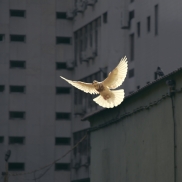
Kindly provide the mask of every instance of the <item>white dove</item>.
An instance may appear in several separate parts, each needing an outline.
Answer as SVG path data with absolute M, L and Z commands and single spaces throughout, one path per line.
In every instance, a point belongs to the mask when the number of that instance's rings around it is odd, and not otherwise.
M 120 86 L 123 82 L 126 76 L 128 67 L 128 64 L 126 56 L 119 62 L 119 63 L 115 69 L 111 72 L 110 72 L 108 76 L 104 81 L 100 82 L 94 80 L 93 83 L 87 83 L 79 81 L 75 81 L 69 80 L 61 76 L 59 76 L 70 84 L 79 89 L 87 93 L 94 94 L 100 94 L 99 96 L 93 99 L 97 104 L 105 108 L 112 108 L 117 106 L 123 101 L 124 97 L 124 91 L 123 89 L 117 90 L 111 90 L 109 89 L 114 89 Z

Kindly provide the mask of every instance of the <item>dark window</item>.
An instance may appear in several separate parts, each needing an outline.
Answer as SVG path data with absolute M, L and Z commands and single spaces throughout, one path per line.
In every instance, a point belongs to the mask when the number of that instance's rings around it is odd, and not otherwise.
M 66 19 L 67 17 L 66 12 L 56 12 L 56 18 L 59 19 Z
M 147 32 L 150 32 L 151 26 L 151 19 L 149 15 L 147 18 Z
M 57 71 L 59 69 L 67 69 L 67 65 L 66 62 L 56 62 L 56 67 Z
M 0 92 L 4 92 L 5 88 L 5 86 L 4 85 L 0 85 Z
M 91 48 L 93 43 L 92 40 L 92 23 L 90 23 L 90 28 L 89 41 L 90 44 L 89 44 Z
M 9 144 L 24 144 L 25 142 L 25 137 L 9 137 Z
M 10 68 L 26 68 L 26 62 L 24 61 L 16 61 L 12 60 L 12 62 L 10 59 Z
M 25 112 L 14 111 L 10 111 L 9 114 L 9 118 L 12 119 L 25 119 Z
M 56 94 L 70 94 L 70 88 L 68 87 L 56 87 Z
M 25 10 L 10 10 L 10 16 L 15 17 L 25 17 Z
M 131 25 L 131 21 L 135 16 L 134 10 L 133 10 L 129 12 L 129 28 Z
M 131 61 L 134 60 L 134 34 L 131 34 L 130 37 L 130 57 Z
M 154 9 L 155 13 L 155 35 L 158 35 L 158 5 L 155 5 Z
M 10 86 L 10 90 L 11 94 L 12 92 L 17 93 L 25 93 L 25 86 Z
M 134 76 L 134 69 L 130 69 L 129 72 L 128 76 L 129 74 L 129 78 L 135 77 Z
M 56 37 L 56 44 L 71 44 L 71 38 L 69 37 Z
M 135 1 L 134 0 L 130 0 L 131 3 Z
M 140 22 L 138 22 L 137 25 L 137 34 L 139 38 L 140 36 Z
M 23 163 L 8 163 L 8 170 L 11 171 L 24 171 L 25 167 L 25 164 Z
M 75 39 L 74 44 L 74 55 L 75 61 L 75 65 L 77 65 L 77 61 L 78 57 L 77 59 L 78 53 L 79 48 L 78 50 L 79 46 L 78 42 L 79 44 L 78 39 L 78 31 L 74 33 L 74 41 Z
M 103 15 L 103 23 L 107 23 L 107 13 L 106 11 Z
M 5 36 L 3 35 L 5 34 L 0 34 L 0 42 L 3 41 Z
M 24 35 L 10 35 L 10 41 L 13 42 L 25 42 L 26 38 L 26 36 Z
M 98 27 L 99 23 L 99 19 L 98 17 L 95 21 L 95 57 L 97 55 L 98 51 Z
M 55 145 L 70 145 L 71 143 L 71 139 L 67 137 L 56 137 L 55 140 Z
M 68 163 L 56 163 L 55 166 L 55 170 L 58 171 L 59 170 L 70 171 L 70 164 Z
M 63 120 L 61 119 L 70 120 L 71 118 L 71 114 L 69 113 L 57 112 L 56 115 L 56 120 Z
M 4 141 L 4 137 L 2 136 L 0 136 L 0 143 L 3 143 Z

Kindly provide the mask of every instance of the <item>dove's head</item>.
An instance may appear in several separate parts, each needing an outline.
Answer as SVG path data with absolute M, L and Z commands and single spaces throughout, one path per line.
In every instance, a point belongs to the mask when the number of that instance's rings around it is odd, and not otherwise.
M 98 84 L 98 81 L 94 80 L 93 82 L 93 86 L 94 85 Z

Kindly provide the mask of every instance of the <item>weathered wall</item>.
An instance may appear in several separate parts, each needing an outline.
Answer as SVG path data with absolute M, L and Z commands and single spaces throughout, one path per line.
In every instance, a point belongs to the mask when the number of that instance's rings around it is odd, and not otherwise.
M 174 128 L 171 97 L 167 97 L 148 109 L 142 110 L 126 117 L 113 124 L 95 131 L 91 132 L 91 182 L 111 182 L 116 181 L 131 182 L 135 181 L 136 182 L 174 182 Z M 164 80 L 161 80 L 127 99 L 119 107 L 112 109 L 106 109 L 90 118 L 92 127 L 96 126 L 103 123 L 120 116 L 127 112 L 133 112 L 134 109 L 140 106 L 145 106 L 152 102 L 157 100 L 169 90 Z M 181 122 L 182 115 L 181 111 L 182 95 L 181 93 L 175 93 L 175 101 L 176 131 L 175 133 L 177 145 L 177 151 L 175 152 L 177 163 L 176 178 L 178 182 L 182 181 L 182 175 L 180 172 L 182 169 L 182 156 L 180 151 L 182 147 L 181 136 L 182 131 Z M 172 77 L 176 80 L 176 87 L 181 89 L 182 85 L 181 73 Z

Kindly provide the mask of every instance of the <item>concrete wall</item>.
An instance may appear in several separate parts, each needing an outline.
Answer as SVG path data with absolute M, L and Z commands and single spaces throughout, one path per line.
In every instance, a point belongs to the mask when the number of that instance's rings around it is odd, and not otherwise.
M 127 92 L 136 91 L 138 85 L 143 86 L 149 81 L 154 81 L 154 73 L 159 65 L 162 68 L 165 74 L 166 74 L 180 67 L 182 63 L 179 61 L 181 57 L 181 53 L 179 47 L 181 47 L 181 31 L 182 27 L 180 23 L 181 19 L 182 12 L 180 10 L 182 6 L 182 2 L 176 1 L 172 1 L 168 0 L 164 2 L 160 0 L 146 0 L 144 3 L 142 0 L 136 1 L 134 0 L 131 4 L 129 0 L 128 1 L 128 11 L 135 10 L 135 17 L 132 22 L 131 29 L 127 32 L 126 39 L 126 44 L 127 54 L 130 61 L 129 45 L 129 35 L 134 32 L 135 36 L 135 56 L 134 61 L 129 62 L 129 69 L 135 68 L 135 76 L 127 80 L 126 86 Z M 158 35 L 155 35 L 155 21 L 154 6 L 158 4 Z M 149 15 L 151 18 L 151 28 L 150 32 L 147 32 L 147 18 Z M 140 37 L 137 36 L 137 23 L 140 22 L 140 32 Z M 140 65 L 145 65 L 144 68 Z
M 125 113 L 132 113 L 137 108 L 144 106 L 149 106 L 149 103 L 153 103 L 159 99 L 160 99 L 159 103 L 147 109 L 142 110 L 129 115 L 106 127 L 101 128 L 95 131 L 91 132 L 91 182 L 119 181 L 130 182 L 134 181 L 139 182 L 151 181 L 162 182 L 174 182 L 174 175 L 176 178 L 176 182 L 180 182 L 182 178 L 181 172 L 182 168 L 182 160 L 181 149 L 182 145 L 181 140 L 181 108 L 182 96 L 181 92 L 175 94 L 174 99 L 176 124 L 175 131 L 176 144 L 174 144 L 174 124 L 171 98 L 167 96 L 164 100 L 160 98 L 164 97 L 168 92 L 168 88 L 165 82 L 165 78 L 131 96 L 125 99 L 121 105 L 112 109 L 105 109 L 97 114 L 95 114 L 89 118 L 92 127 L 99 126 L 99 125 L 121 117 Z M 181 71 L 171 77 L 176 81 L 176 89 L 182 88 L 182 73 Z M 177 167 L 176 170 L 176 176 L 175 174 L 175 169 L 174 165 L 175 161 L 174 156 L 175 154 Z M 175 151 L 175 145 L 177 146 Z

